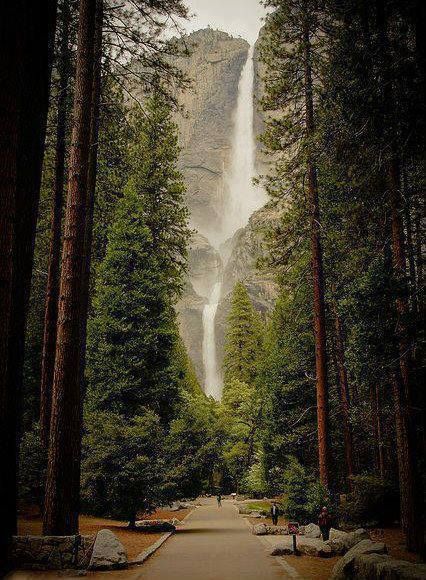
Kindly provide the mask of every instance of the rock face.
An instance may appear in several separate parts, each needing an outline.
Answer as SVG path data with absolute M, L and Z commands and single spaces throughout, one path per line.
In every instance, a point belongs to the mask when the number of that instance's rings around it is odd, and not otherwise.
M 114 533 L 107 529 L 103 529 L 98 532 L 95 542 L 89 566 L 91 570 L 95 569 L 100 570 L 126 568 L 128 563 L 126 550 Z
M 193 81 L 193 90 L 186 92 L 179 98 L 187 113 L 185 117 L 180 115 L 177 120 L 179 126 L 182 151 L 180 163 L 187 187 L 187 201 L 191 214 L 192 225 L 212 241 L 219 226 L 219 215 L 222 208 L 224 175 L 229 165 L 229 154 L 231 143 L 233 114 L 236 104 L 240 74 L 248 53 L 249 45 L 244 39 L 232 37 L 226 33 L 210 29 L 205 29 L 190 34 L 186 41 L 192 53 L 189 57 L 178 58 L 176 63 Z
M 331 580 L 344 580 L 347 578 L 352 578 L 355 558 L 361 555 L 378 554 L 385 554 L 387 551 L 385 544 L 366 539 L 361 541 L 354 546 L 337 562 L 332 571 Z
M 263 312 L 269 310 L 276 299 L 277 290 L 271 275 L 257 272 L 255 267 L 257 259 L 261 256 L 263 240 L 262 226 L 273 217 L 266 209 L 260 210 L 253 215 L 248 226 L 238 231 L 220 252 L 227 258 L 225 267 L 218 251 L 211 246 L 217 242 L 225 191 L 226 175 L 229 170 L 233 128 L 233 119 L 238 97 L 238 85 L 242 69 L 247 57 L 249 46 L 242 38 L 234 38 L 223 32 L 207 29 L 192 33 L 186 40 L 192 51 L 190 58 L 177 58 L 175 62 L 193 81 L 193 90 L 185 92 L 179 100 L 188 114 L 176 116 L 180 132 L 181 155 L 180 166 L 187 189 L 187 202 L 191 217 L 189 222 L 196 231 L 190 243 L 188 278 L 184 294 L 177 307 L 181 334 L 200 382 L 204 381 L 202 353 L 203 330 L 202 319 L 203 310 L 219 272 L 224 268 L 224 283 L 220 302 L 215 319 L 215 329 L 218 363 L 222 365 L 224 336 L 230 303 L 230 293 L 237 281 L 244 281 L 256 308 Z M 263 130 L 262 117 L 255 112 L 254 125 L 257 134 Z M 262 173 L 266 167 L 257 148 L 257 170 Z M 261 96 L 261 84 L 256 79 L 254 89 L 256 98 Z M 259 69 L 255 50 L 255 72 Z

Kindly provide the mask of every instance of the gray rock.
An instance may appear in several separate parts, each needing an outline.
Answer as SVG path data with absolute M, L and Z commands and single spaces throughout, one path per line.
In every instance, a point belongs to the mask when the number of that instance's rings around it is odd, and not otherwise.
M 320 538 L 321 536 L 321 532 L 319 526 L 313 523 L 311 523 L 304 527 L 304 533 L 305 537 L 310 538 Z
M 369 539 L 369 534 L 365 529 L 361 528 L 349 533 L 340 530 L 332 529 L 330 531 L 330 538 L 327 542 L 335 553 L 339 554 L 343 554 L 345 553 L 359 542 L 365 539 Z
M 263 524 L 258 524 L 254 526 L 253 525 L 252 532 L 255 535 L 266 535 L 268 534 L 268 530 L 266 525 L 262 523 Z
M 387 551 L 386 547 L 384 543 L 374 542 L 365 538 L 359 542 L 348 551 L 334 566 L 330 580 L 344 580 L 347 578 L 352 578 L 351 573 L 353 575 L 354 561 L 357 556 L 365 554 L 385 554 Z
M 268 532 L 267 533 L 271 535 L 288 535 L 288 527 L 286 526 L 280 526 L 268 525 L 267 528 Z
M 261 518 L 262 516 L 262 514 L 260 512 L 256 511 L 251 511 L 250 513 L 250 517 L 255 518 Z
M 405 561 L 393 559 L 389 555 L 370 554 L 357 556 L 354 560 L 352 575 L 348 577 L 363 580 L 414 580 L 426 579 L 426 564 L 417 564 Z
M 298 551 L 302 554 L 319 557 L 330 557 L 334 555 L 331 547 L 325 542 L 318 538 L 300 537 L 297 541 L 297 547 Z
M 272 546 L 269 550 L 269 554 L 272 556 L 288 556 L 289 554 L 293 554 L 293 537 L 287 536 L 281 539 L 279 543 Z
M 114 533 L 107 529 L 104 529 L 99 531 L 96 537 L 92 554 L 89 565 L 89 569 L 107 570 L 127 567 L 128 562 L 126 550 Z
M 174 524 L 167 520 L 140 520 L 135 523 L 136 530 L 146 532 L 173 532 L 176 528 Z

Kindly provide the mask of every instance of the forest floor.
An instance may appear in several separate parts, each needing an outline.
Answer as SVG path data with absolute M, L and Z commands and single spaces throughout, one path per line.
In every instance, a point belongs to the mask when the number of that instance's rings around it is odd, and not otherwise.
M 128 529 L 128 522 L 82 515 L 79 521 L 79 530 L 81 535 L 95 535 L 100 529 L 110 529 L 120 540 L 126 549 L 129 560 L 133 559 L 157 541 L 164 533 L 145 533 Z M 39 513 L 34 513 L 34 509 L 27 512 L 18 519 L 18 534 L 23 535 L 40 535 L 42 532 L 42 521 Z M 140 519 L 164 519 L 168 520 L 177 519 L 181 522 L 191 510 L 185 509 L 176 511 L 172 511 L 160 509 L 148 515 L 144 516 L 140 515 Z

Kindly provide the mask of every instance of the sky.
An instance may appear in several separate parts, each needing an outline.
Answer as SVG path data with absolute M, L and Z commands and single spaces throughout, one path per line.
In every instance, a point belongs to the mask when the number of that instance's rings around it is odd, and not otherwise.
M 190 32 L 202 28 L 206 28 L 209 24 L 212 28 L 222 30 L 234 36 L 241 36 L 252 44 L 256 41 L 260 27 L 262 26 L 261 17 L 265 14 L 265 10 L 258 0 L 185 0 L 190 10 L 195 16 L 184 27 Z

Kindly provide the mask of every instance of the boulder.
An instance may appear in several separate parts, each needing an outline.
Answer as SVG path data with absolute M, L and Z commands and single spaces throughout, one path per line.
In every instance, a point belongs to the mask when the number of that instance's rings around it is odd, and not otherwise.
M 262 514 L 260 512 L 256 511 L 251 511 L 250 513 L 250 517 L 255 518 L 261 518 L 262 516 Z
M 144 532 L 173 532 L 176 528 L 174 524 L 167 520 L 140 520 L 135 523 L 136 530 Z
M 319 557 L 330 557 L 334 555 L 331 547 L 325 542 L 318 538 L 300 537 L 297 541 L 297 547 L 298 551 L 302 554 Z
M 114 534 L 113 532 L 107 529 L 103 529 L 98 532 L 94 545 L 89 565 L 89 569 L 94 570 L 102 570 L 126 568 L 128 563 L 127 554 L 125 548 Z
M 388 555 L 370 554 L 368 555 L 359 555 L 354 560 L 352 575 L 346 577 L 355 579 L 366 580 L 420 580 L 426 578 L 426 564 L 417 564 L 405 561 L 393 559 Z
M 320 538 L 321 536 L 321 532 L 319 526 L 313 523 L 309 523 L 311 524 L 306 525 L 304 529 L 304 533 L 305 537 L 310 538 Z
M 293 553 L 292 543 L 292 539 L 287 537 L 286 541 L 281 542 L 273 547 L 269 554 L 272 556 L 279 556 L 292 555 Z
M 332 529 L 330 531 L 330 538 L 327 542 L 331 547 L 334 552 L 338 554 L 344 554 L 350 549 L 362 540 L 369 539 L 369 534 L 365 529 L 361 528 L 349 533 L 340 530 Z
M 364 539 L 359 542 L 348 551 L 336 564 L 333 569 L 330 580 L 344 580 L 353 576 L 349 575 L 353 573 L 354 561 L 357 556 L 364 554 L 385 554 L 387 551 L 385 544 L 378 542 L 374 542 L 368 539 Z
M 266 535 L 268 534 L 268 530 L 266 525 L 262 523 L 263 524 L 258 524 L 253 526 L 252 531 L 253 534 L 256 535 Z
M 288 527 L 286 526 L 281 526 L 267 525 L 267 533 L 270 535 L 288 535 Z

